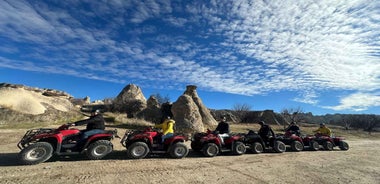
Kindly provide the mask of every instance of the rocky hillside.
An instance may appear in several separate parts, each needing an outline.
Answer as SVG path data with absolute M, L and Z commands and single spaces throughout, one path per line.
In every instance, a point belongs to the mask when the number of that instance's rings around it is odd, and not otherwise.
M 36 121 L 55 121 L 59 117 L 66 114 L 71 114 L 74 107 L 70 100 L 74 98 L 70 95 L 61 91 L 50 89 L 42 89 L 30 87 L 22 85 L 9 84 L 5 83 L 0 83 L 0 124 L 13 123 L 18 123 Z

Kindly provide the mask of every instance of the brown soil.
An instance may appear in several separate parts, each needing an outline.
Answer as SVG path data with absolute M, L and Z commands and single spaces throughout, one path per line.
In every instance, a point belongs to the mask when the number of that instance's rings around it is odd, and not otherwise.
M 114 140 L 115 151 L 102 160 L 97 161 L 89 160 L 84 156 L 77 156 L 70 158 L 55 158 L 39 165 L 27 166 L 18 165 L 16 160 L 19 150 L 16 145 L 26 130 L 2 129 L 0 134 L 0 183 L 118 183 L 160 183 L 164 184 L 171 183 L 378 183 L 380 179 L 380 154 L 380 140 L 359 139 L 347 142 L 352 146 L 349 151 L 341 151 L 336 149 L 332 151 L 319 151 L 287 152 L 282 154 L 266 153 L 257 155 L 253 154 L 247 154 L 240 156 L 223 155 L 212 158 L 206 158 L 191 152 L 188 157 L 181 159 L 171 159 L 167 157 L 152 156 L 149 158 L 138 160 L 127 159 L 125 152 L 118 139 Z M 120 130 L 119 135 L 125 132 Z

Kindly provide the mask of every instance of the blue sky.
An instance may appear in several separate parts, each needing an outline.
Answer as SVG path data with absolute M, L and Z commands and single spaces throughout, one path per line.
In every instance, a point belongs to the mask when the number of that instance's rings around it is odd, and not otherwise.
M 0 82 L 23 84 L 37 87 L 63 90 L 78 98 L 90 96 L 92 100 L 114 97 L 128 84 L 132 83 L 141 87 L 146 97 L 158 93 L 169 97 L 174 102 L 189 84 L 198 86 L 197 92 L 207 107 L 218 109 L 231 109 L 236 104 L 249 104 L 253 110 L 273 109 L 278 112 L 285 108 L 301 108 L 305 111 L 315 114 L 338 113 L 380 113 L 380 0 L 354 0 L 288 1 L 278 0 L 268 1 L 252 0 L 216 1 L 122 0 L 95 1 L 91 0 L 39 1 L 2 0 L 0 6 Z

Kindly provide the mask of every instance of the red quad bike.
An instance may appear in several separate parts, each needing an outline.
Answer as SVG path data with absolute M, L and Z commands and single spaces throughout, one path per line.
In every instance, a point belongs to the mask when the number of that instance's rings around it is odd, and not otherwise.
M 216 132 L 210 131 L 212 130 L 207 130 L 207 132 L 203 133 L 197 133 L 193 136 L 192 140 L 191 145 L 192 150 L 196 152 L 202 152 L 204 156 L 211 157 L 213 157 L 217 155 L 222 152 L 231 152 L 236 155 L 241 155 L 245 153 L 246 152 L 246 148 L 243 142 L 243 137 L 240 135 L 230 135 L 229 137 L 225 137 L 224 140 L 224 144 L 222 144 L 222 140 L 221 139 Z
M 89 137 L 84 142 L 78 143 L 81 133 L 80 129 L 70 128 L 70 124 L 65 124 L 56 129 L 46 128 L 32 129 L 28 130 L 19 142 L 17 146 L 21 149 L 20 153 L 18 155 L 19 163 L 26 165 L 32 165 L 41 163 L 46 161 L 54 155 L 60 156 L 63 155 L 72 155 L 85 153 L 89 159 L 96 160 L 101 159 L 113 151 L 113 146 L 111 141 L 114 137 L 118 137 L 117 130 L 106 130 L 102 133 L 96 134 Z
M 316 137 L 312 135 L 305 135 L 307 136 L 302 136 L 302 140 L 306 148 L 306 145 L 308 145 L 308 150 L 315 151 L 319 150 L 320 145 L 319 144 L 315 139 Z
M 310 137 L 308 137 L 312 140 L 318 143 L 318 144 L 323 146 L 324 150 L 332 151 L 334 147 L 338 146 L 341 150 L 348 150 L 349 148 L 348 142 L 344 141 L 344 137 L 327 136 L 319 134 L 314 135 L 316 136 Z
M 298 136 L 295 132 L 291 131 L 286 131 L 284 135 L 278 135 L 277 138 L 287 146 L 290 146 L 291 150 L 297 152 L 302 151 L 304 148 L 304 146 L 302 138 Z
M 162 133 L 156 130 L 149 127 L 142 130 L 127 131 L 121 140 L 121 144 L 127 149 L 127 157 L 134 159 L 138 159 L 145 158 L 149 153 L 154 154 L 164 154 L 168 153 L 173 158 L 178 158 L 178 159 L 188 156 L 189 150 L 184 142 L 188 140 L 187 136 L 181 135 L 176 134 L 169 138 L 165 139 L 163 143 L 161 141 Z
M 278 153 L 282 153 L 286 151 L 286 146 L 279 138 L 275 137 L 271 137 L 266 141 L 257 133 L 252 130 L 248 130 L 248 132 L 244 137 L 244 143 L 253 153 L 257 154 L 261 153 L 265 151 L 272 150 Z

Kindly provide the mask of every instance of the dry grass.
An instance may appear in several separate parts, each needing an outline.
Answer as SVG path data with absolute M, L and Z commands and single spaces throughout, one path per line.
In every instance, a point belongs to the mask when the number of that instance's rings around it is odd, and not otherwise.
M 103 114 L 106 121 L 109 126 L 131 129 L 136 128 L 146 127 L 148 126 L 152 126 L 155 125 L 151 122 L 146 121 L 146 120 L 134 118 L 127 118 L 127 115 L 124 113 L 114 113 L 108 112 Z

